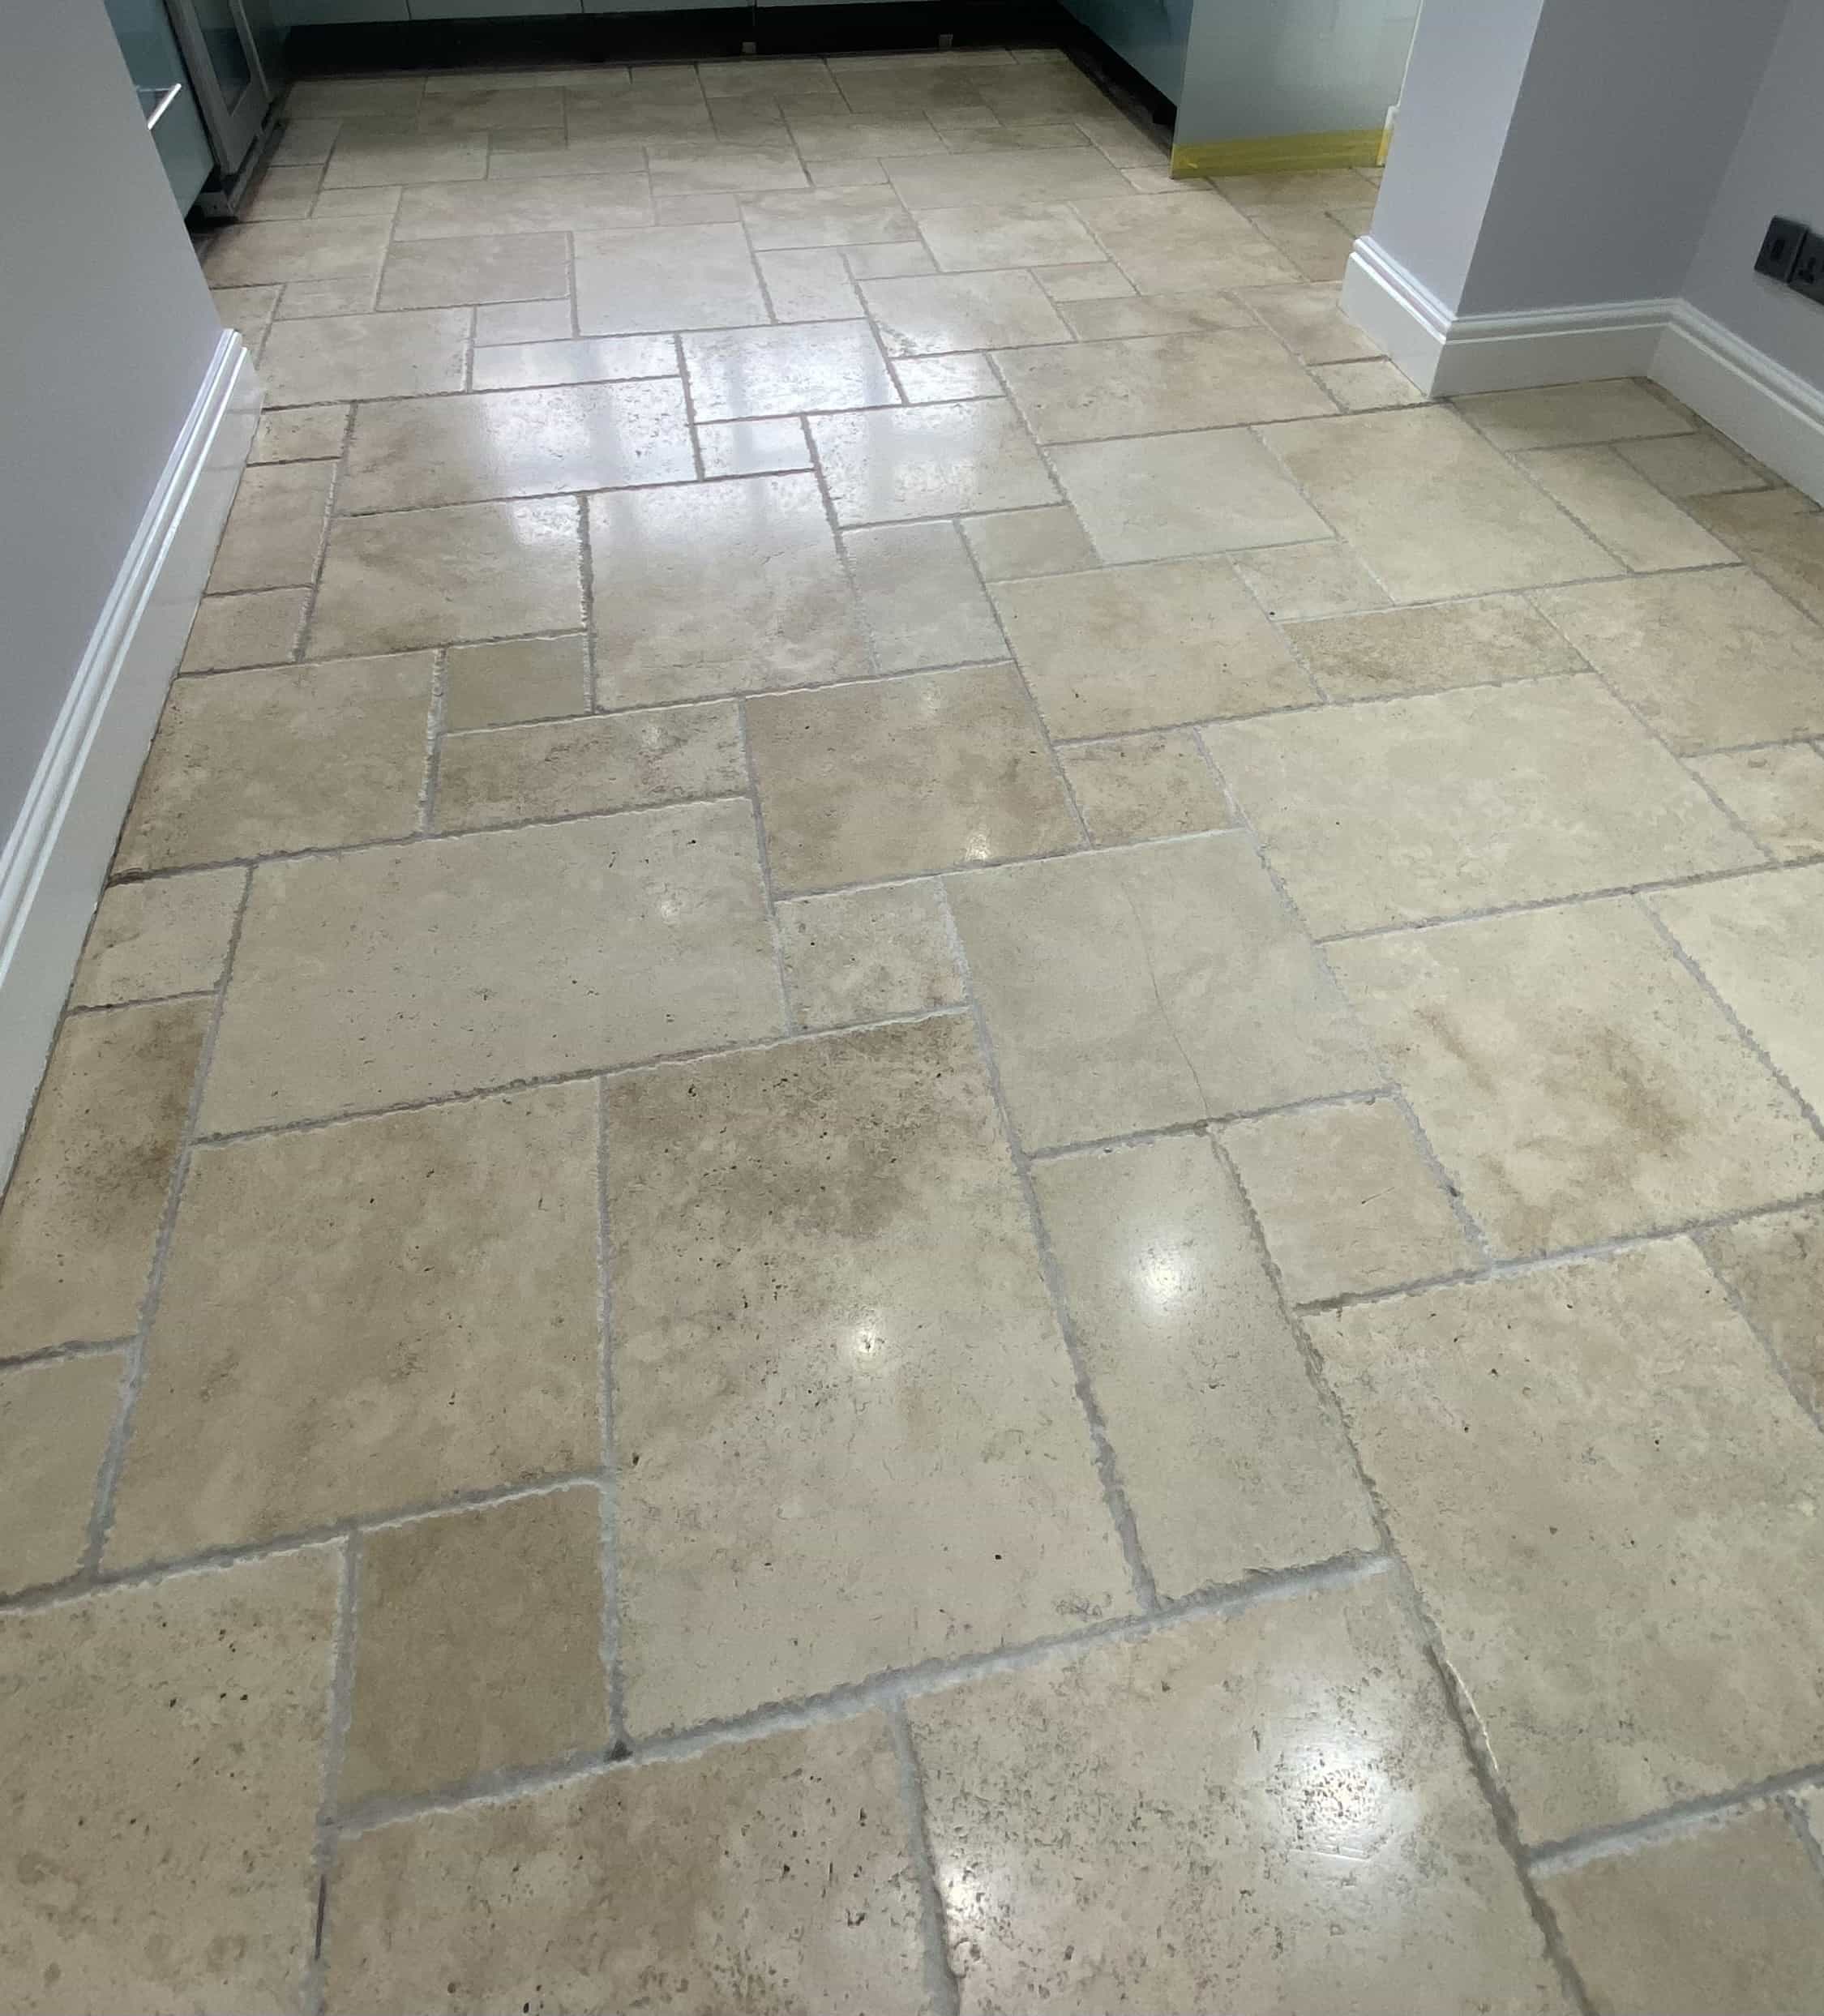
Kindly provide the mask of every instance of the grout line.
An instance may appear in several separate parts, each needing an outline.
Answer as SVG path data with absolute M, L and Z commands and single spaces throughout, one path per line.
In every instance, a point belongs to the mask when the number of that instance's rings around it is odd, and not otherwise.
M 76 1359 L 131 1350 L 134 1339 L 131 1336 L 105 1340 L 73 1340 L 51 1346 L 36 1348 L 0 1359 L 0 1380 L 18 1371 Z
M 1824 1849 L 1802 1804 L 1790 1792 L 1781 1794 L 1779 1801 L 1821 1881 L 1824 1881 Z
M 1725 1273 L 1702 1237 L 1693 1240 L 1725 1300 L 1762 1346 L 1771 1368 L 1802 1412 L 1824 1433 L 1824 1415 L 1792 1372 L 1785 1359 L 1750 1311 L 1743 1295 Z
M 783 1028 L 788 1037 L 799 1034 L 802 1026 L 794 1012 L 789 983 L 769 856 L 769 842 L 764 819 L 746 702 L 743 701 L 736 703 L 738 730 L 748 786 L 747 799 L 754 829 L 757 863 L 772 950 Z
M 600 1397 L 602 1446 L 601 1526 L 602 1596 L 600 1647 L 608 1715 L 611 1757 L 626 1753 L 627 1744 L 621 1643 L 618 1470 L 615 1453 L 612 1252 L 609 1204 L 610 1136 L 606 1080 L 597 1081 L 597 1193 L 598 1301 L 601 1341 Z
M 888 1719 L 898 1768 L 901 1798 L 910 1858 L 920 1894 L 924 1943 L 924 1978 L 928 2005 L 934 2016 L 960 2016 L 959 1985 L 949 1958 L 944 1903 L 936 1874 L 921 1769 L 904 1701 L 898 1701 L 888 1710 Z
M 1724 1791 L 1677 1801 L 1647 1816 L 1622 1822 L 1596 1826 L 1526 1851 L 1532 1873 L 1548 1879 L 1617 1854 L 1634 1851 L 1695 1831 L 1708 1821 L 1726 1821 L 1754 1805 L 1781 1800 L 1788 1792 L 1809 1790 L 1824 1782 L 1824 1760 Z
M 336 1616 L 332 1645 L 331 1672 L 319 1804 L 313 1843 L 315 1926 L 302 2000 L 306 2016 L 322 2016 L 326 1987 L 328 1894 L 336 1848 L 333 1821 L 352 1710 L 361 1551 L 360 1535 L 353 1534 L 342 1543 Z
M 434 652 L 430 674 L 430 693 L 426 719 L 425 765 L 419 798 L 417 833 L 422 836 L 435 831 L 435 801 L 440 777 L 443 726 L 447 707 L 447 666 L 448 647 L 441 647 Z

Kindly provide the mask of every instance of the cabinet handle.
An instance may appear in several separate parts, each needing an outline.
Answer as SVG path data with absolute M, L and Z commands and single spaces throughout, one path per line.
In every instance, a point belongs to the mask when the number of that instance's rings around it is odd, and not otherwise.
M 156 129 L 160 122 L 182 92 L 184 85 L 181 80 L 169 85 L 162 93 L 147 117 L 146 122 L 148 131 Z

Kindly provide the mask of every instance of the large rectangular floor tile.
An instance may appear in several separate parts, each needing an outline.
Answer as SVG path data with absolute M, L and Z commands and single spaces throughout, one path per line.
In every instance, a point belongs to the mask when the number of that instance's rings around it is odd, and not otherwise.
M 585 336 L 753 325 L 769 320 L 766 302 L 746 236 L 737 223 L 706 224 L 578 234 L 574 244 L 574 277 L 579 331 Z
M 593 1466 L 599 1454 L 595 1093 L 591 1085 L 544 1089 L 198 1149 L 184 1189 L 123 1466 L 106 1558 L 115 1567 L 246 1543 Z
M 1592 446 L 1535 451 L 1518 457 L 1521 465 L 1544 490 L 1575 516 L 1599 540 L 1633 570 L 1666 569 L 1728 563 L 1735 555 L 1630 466 L 1612 447 Z
M 1077 263 L 1100 260 L 1101 250 L 1066 203 L 1002 203 L 991 200 L 927 211 L 918 219 L 919 230 L 942 272 Z
M 1619 564 L 1454 413 L 1440 406 L 1287 423 L 1266 429 L 1263 437 L 1305 490 L 1312 502 L 1350 542 L 1398 601 L 1426 601 L 1611 574 Z
M 1319 936 L 1751 864 L 1756 851 L 1702 790 L 1600 683 L 1586 674 L 1311 711 L 1212 729 L 1206 738 L 1218 767 L 1262 838 L 1311 928 Z
M 910 1860 L 896 1758 L 884 1717 L 876 1712 L 837 1724 L 713 1749 L 699 1757 L 614 1770 L 515 1797 L 387 1826 L 343 1843 L 332 1877 L 328 1919 L 328 2009 L 343 2013 L 388 2009 L 453 2012 L 520 2005 L 535 1984 L 540 2016 L 581 2016 L 605 2009 L 812 2009 L 837 2016 L 909 2016 L 926 2010 L 918 1877 Z
M 1500 1255 L 1518 1256 L 1629 1236 L 1809 1193 L 1824 1183 L 1824 1149 L 1802 1114 L 1632 901 L 1609 899 L 1333 945 L 1332 965 L 1383 1049 L 1442 1163 Z
M 275 406 L 394 397 L 461 390 L 469 333 L 469 315 L 461 309 L 437 309 L 366 315 L 327 315 L 276 324 L 262 353 L 260 375 L 268 402 Z
M 1278 2010 L 1563 2011 L 1569 2007 L 1415 1630 L 1379 1577 L 1355 1587 L 1312 1593 L 915 1697 L 909 1709 L 924 1789 L 932 1859 L 963 2010 L 1078 2013 Z
M 1127 1605 L 1127 1579 L 1018 1185 L 968 1017 L 953 1017 L 790 1044 L 613 1080 L 607 1106 L 622 1657 L 630 1727 L 644 1735 L 832 1688 L 882 1669 L 1045 1636 Z
M 212 286 L 225 287 L 333 277 L 349 274 L 377 276 L 387 246 L 389 229 L 385 220 L 339 219 L 265 221 L 235 225 L 216 235 L 208 250 L 205 269 Z
M 1032 1176 L 1089 1373 L 1147 1562 L 1162 1597 L 1180 1599 L 1201 1587 L 1377 1546 L 1377 1531 L 1346 1445 L 1311 1384 L 1235 1182 L 1199 1135 L 1042 1160 Z
M 788 326 L 686 335 L 682 346 L 694 418 L 704 422 L 897 404 L 897 396 L 873 332 L 859 319 L 791 323 Z
M 1025 271 L 924 275 L 863 282 L 861 294 L 890 356 L 914 357 L 956 351 L 982 350 L 1008 345 L 1073 345 L 1071 333 L 1035 280 Z
M 750 739 L 772 873 L 781 889 L 801 890 L 919 875 L 965 863 L 1061 851 L 1081 844 L 1065 788 L 1050 759 L 1043 730 L 1013 667 L 1002 666 L 863 682 L 797 693 L 761 696 L 747 703 Z
M 7 1761 L 8 1853 L 0 1870 L 0 1924 L 10 2006 L 22 2012 L 178 2007 L 222 2015 L 302 2005 L 317 1880 L 314 1861 L 336 1615 L 336 1552 L 316 1547 L 280 1559 L 178 1577 L 151 1587 L 113 1590 L 0 1621 L 0 1744 Z
M 1370 699 L 1514 678 L 1582 671 L 1584 662 L 1556 630 L 1521 596 L 1500 595 L 1471 601 L 1385 610 L 1287 624 L 1287 635 L 1325 695 L 1333 700 Z
M 973 512 L 989 512 L 1056 503 L 1057 490 L 1012 408 L 1002 399 L 978 399 L 913 407 L 814 417 L 809 424 L 839 522 L 846 525 Z
M 420 186 L 405 190 L 394 227 L 394 243 L 424 239 L 470 238 L 477 235 L 596 232 L 650 225 L 653 211 L 647 178 L 636 174 L 603 174 Z
M 815 477 L 807 473 L 784 473 L 592 497 L 588 509 L 597 659 L 603 704 L 669 700 L 847 678 L 871 669 L 854 601 Z
M 813 190 L 803 192 L 768 192 L 743 197 L 739 204 L 748 239 L 756 250 L 914 242 L 917 235 L 911 217 L 901 202 L 886 189 L 866 186 Z
M 1299 279 L 1299 271 L 1233 208 L 1209 191 L 1136 195 L 1129 189 L 1075 204 L 1079 215 L 1142 294 L 1255 286 Z
M 947 884 L 1015 1124 L 1029 1149 L 1093 1140 L 1340 1092 L 1374 1089 L 1383 1081 L 1359 1028 L 1242 834 L 1222 833 L 950 877 Z
M 782 1014 L 749 808 L 726 803 L 642 811 L 265 866 L 257 870 L 202 1111 L 204 1128 L 220 1132 L 368 1108 L 778 1034 Z
M 1824 1537 L 1815 1510 L 1824 1487 L 1824 1446 L 1692 1246 L 1670 1240 L 1591 1261 L 1356 1307 L 1314 1321 L 1312 1332 L 1397 1542 L 1414 1573 L 1530 1841 L 1549 1840 L 1800 1767 L 1824 1749 L 1824 1715 L 1813 1679 L 1824 1655 L 1824 1615 L 1810 1597 L 1824 1571 Z
M 560 297 L 569 293 L 568 247 L 562 233 L 554 233 L 456 238 L 398 243 L 392 247 L 383 272 L 379 304 L 380 310 L 410 309 Z

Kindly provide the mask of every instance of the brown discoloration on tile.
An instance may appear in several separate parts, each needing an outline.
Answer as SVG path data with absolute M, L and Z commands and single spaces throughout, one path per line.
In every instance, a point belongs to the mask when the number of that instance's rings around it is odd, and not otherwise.
M 1465 601 L 1388 610 L 1289 626 L 1288 635 L 1326 697 L 1338 700 L 1389 696 L 1506 679 L 1573 673 L 1582 670 L 1582 661 L 1558 632 L 1518 596 L 1495 596 Z

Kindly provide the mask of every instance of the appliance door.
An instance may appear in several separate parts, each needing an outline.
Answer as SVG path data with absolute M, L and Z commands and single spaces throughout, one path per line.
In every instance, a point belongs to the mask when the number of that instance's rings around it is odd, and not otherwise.
M 238 0 L 167 0 L 168 7 L 225 179 L 239 167 L 261 129 L 274 94 L 256 52 L 255 41 Z

